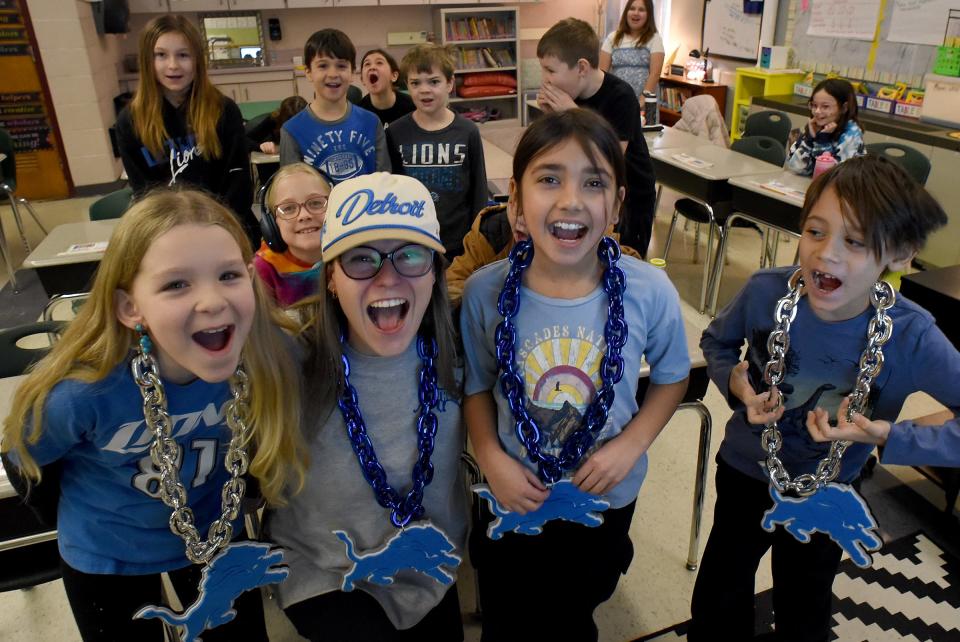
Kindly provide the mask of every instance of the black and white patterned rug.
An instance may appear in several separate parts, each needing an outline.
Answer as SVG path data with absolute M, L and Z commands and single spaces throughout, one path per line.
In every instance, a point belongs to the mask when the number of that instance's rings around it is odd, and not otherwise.
M 842 562 L 833 586 L 833 639 L 842 642 L 955 642 L 960 639 L 960 560 L 945 551 L 921 531 L 893 541 L 874 554 L 872 568 L 861 569 L 848 560 Z M 678 642 L 686 640 L 687 622 L 639 639 L 634 642 Z M 757 611 L 771 613 L 772 590 L 757 595 Z

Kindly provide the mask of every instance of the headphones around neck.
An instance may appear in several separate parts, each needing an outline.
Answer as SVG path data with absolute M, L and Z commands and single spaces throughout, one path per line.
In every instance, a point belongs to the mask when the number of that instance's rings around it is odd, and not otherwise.
M 260 228 L 263 239 L 271 250 L 281 254 L 287 251 L 288 247 L 281 234 L 274 212 L 269 209 L 266 201 L 268 192 L 276 176 L 281 172 L 282 166 L 260 187 L 257 198 L 261 210 Z M 332 188 L 334 184 L 324 172 L 316 170 L 324 181 Z

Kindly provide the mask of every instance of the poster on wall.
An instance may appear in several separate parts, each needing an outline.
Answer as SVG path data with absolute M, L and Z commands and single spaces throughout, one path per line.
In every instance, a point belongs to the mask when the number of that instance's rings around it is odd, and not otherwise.
M 960 0 L 895 0 L 887 41 L 931 45 L 939 45 L 943 44 L 950 9 L 960 8 Z
M 18 153 L 30 152 L 45 149 L 53 149 L 51 137 L 51 128 L 45 113 L 40 92 L 25 92 L 23 93 L 8 93 L 0 94 L 0 123 L 9 133 L 13 141 L 14 150 Z
M 880 15 L 881 0 L 812 0 L 807 36 L 811 36 L 841 38 L 872 41 L 875 36 Z

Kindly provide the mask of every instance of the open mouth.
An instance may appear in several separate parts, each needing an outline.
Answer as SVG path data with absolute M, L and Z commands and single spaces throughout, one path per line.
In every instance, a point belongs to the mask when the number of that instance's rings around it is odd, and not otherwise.
M 314 226 L 312 227 L 304 228 L 296 232 L 297 235 L 306 235 L 318 233 L 320 231 L 320 227 Z
M 374 85 L 378 82 L 379 78 L 379 74 L 375 71 L 371 71 L 368 75 L 368 82 L 370 85 Z
M 372 302 L 367 308 L 367 314 L 373 324 L 380 330 L 384 332 L 391 332 L 397 330 L 403 325 L 405 318 L 409 311 L 410 306 L 407 300 L 400 298 L 392 298 Z
M 234 325 L 225 325 L 217 328 L 213 328 L 196 332 L 192 335 L 193 340 L 199 344 L 205 349 L 216 352 L 222 350 L 229 345 L 234 329 Z
M 556 238 L 563 241 L 572 241 L 581 239 L 587 234 L 587 227 L 579 223 L 561 221 L 551 224 L 549 227 L 550 233 Z
M 814 285 L 817 289 L 827 293 L 832 292 L 842 286 L 842 280 L 830 274 L 814 270 L 812 274 Z

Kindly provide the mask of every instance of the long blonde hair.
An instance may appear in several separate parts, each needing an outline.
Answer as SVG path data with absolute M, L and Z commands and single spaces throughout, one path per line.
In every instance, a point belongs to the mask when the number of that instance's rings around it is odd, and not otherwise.
M 134 129 L 137 136 L 148 150 L 157 158 L 162 154 L 164 143 L 168 137 L 162 117 L 163 95 L 156 76 L 154 61 L 154 48 L 159 37 L 170 32 L 180 33 L 188 42 L 194 61 L 194 78 L 187 101 L 188 123 L 195 136 L 203 157 L 207 159 L 220 158 L 223 150 L 216 129 L 223 110 L 223 96 L 208 78 L 205 51 L 201 34 L 196 27 L 182 15 L 166 14 L 152 19 L 141 32 L 139 42 L 139 52 L 140 82 L 130 105 Z
M 341 328 L 346 329 L 348 324 L 340 304 L 327 287 L 334 264 L 324 265 L 323 281 L 317 295 L 304 300 L 295 307 L 303 322 L 301 332 L 307 347 L 307 356 L 304 363 L 304 415 L 316 418 L 317 423 L 323 422 L 336 407 L 336 398 L 343 391 L 344 371 L 342 360 Z M 454 396 L 460 394 L 454 371 L 458 360 L 456 337 L 449 307 L 445 276 L 445 259 L 438 253 L 434 259 L 434 272 L 435 278 L 430 301 L 418 331 L 422 336 L 435 338 L 439 353 L 435 363 L 440 385 Z
M 40 481 L 40 470 L 26 447 L 37 442 L 43 431 L 43 407 L 52 388 L 61 381 L 69 378 L 88 383 L 103 379 L 130 356 L 136 340 L 135 333 L 121 324 L 116 316 L 115 293 L 118 289 L 130 291 L 144 255 L 155 239 L 180 224 L 219 225 L 234 238 L 247 265 L 253 258 L 247 235 L 231 213 L 205 193 L 189 190 L 156 190 L 134 204 L 122 217 L 112 236 L 93 283 L 90 297 L 47 356 L 34 367 L 17 392 L 9 415 L 4 422 L 3 450 L 14 451 L 27 478 Z M 290 329 L 290 322 L 274 305 L 256 278 L 252 278 L 256 304 L 251 329 L 241 354 L 250 382 L 249 412 L 245 418 L 251 428 L 251 442 L 255 451 L 249 471 L 259 479 L 264 496 L 270 501 L 280 501 L 281 492 L 289 483 L 298 491 L 303 485 L 307 463 L 299 426 L 299 376 L 293 360 L 279 356 L 289 353 L 292 341 L 282 328 Z

